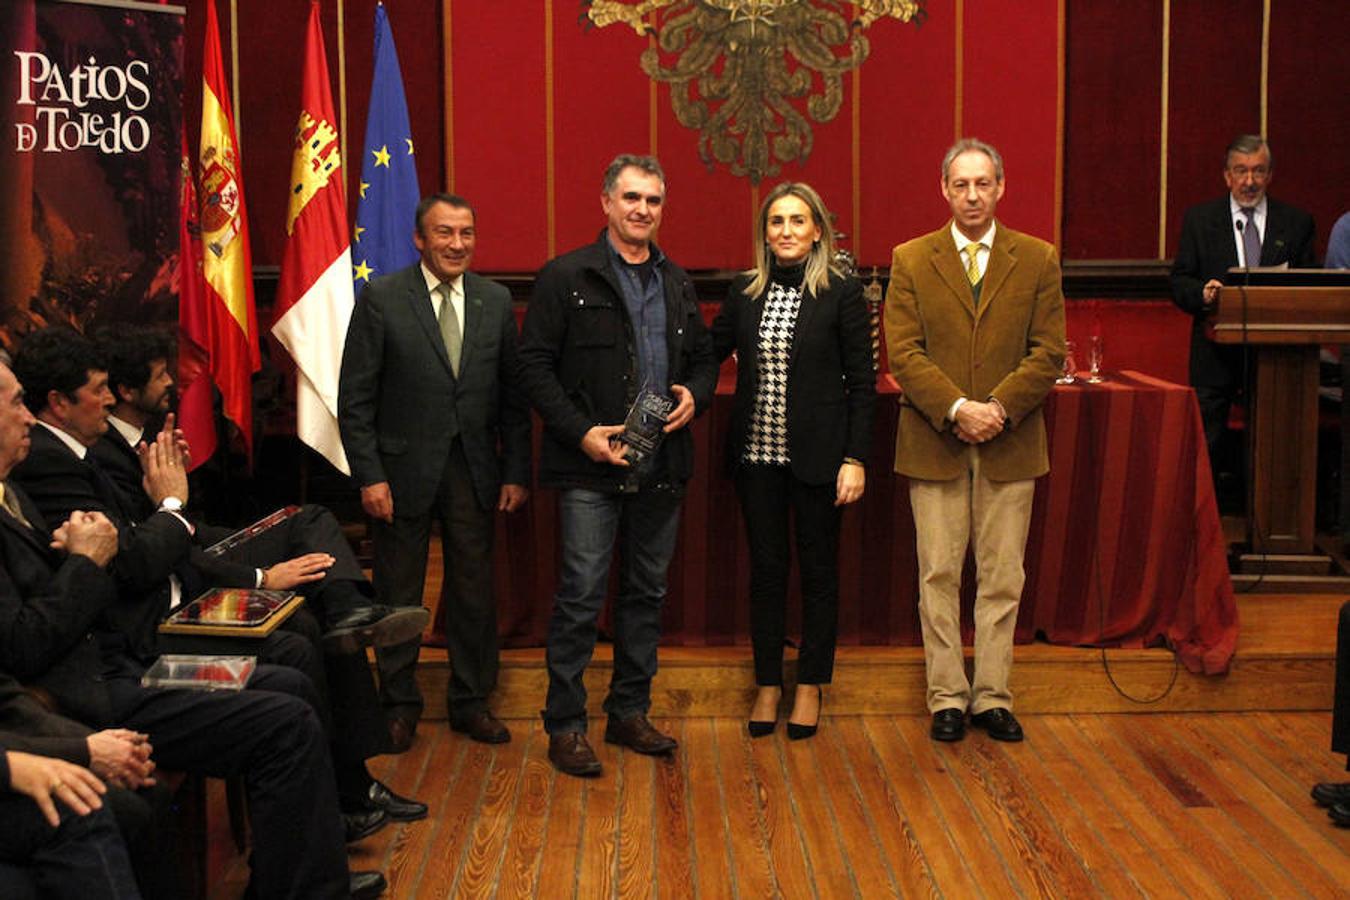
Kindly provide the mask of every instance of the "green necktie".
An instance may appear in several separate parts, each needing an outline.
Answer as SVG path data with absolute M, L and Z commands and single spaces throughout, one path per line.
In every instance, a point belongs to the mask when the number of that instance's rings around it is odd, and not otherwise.
M 438 320 L 443 341 L 445 345 L 453 373 L 458 375 L 462 344 L 462 336 L 460 326 L 451 301 L 451 289 L 448 284 L 442 283 L 435 288 L 440 297 Z

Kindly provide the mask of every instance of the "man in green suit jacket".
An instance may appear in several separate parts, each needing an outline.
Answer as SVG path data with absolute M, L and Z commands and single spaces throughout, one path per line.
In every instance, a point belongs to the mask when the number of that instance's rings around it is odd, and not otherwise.
M 421 606 L 431 520 L 440 519 L 443 550 L 447 638 L 450 652 L 449 716 L 452 728 L 489 744 L 509 740 L 509 731 L 488 711 L 487 700 L 498 675 L 498 646 L 491 559 L 496 510 L 512 512 L 527 500 L 530 462 L 530 423 L 527 403 L 517 384 L 517 331 L 510 294 L 503 286 L 468 271 L 476 242 L 475 212 L 465 199 L 448 193 L 425 197 L 416 210 L 414 242 L 422 257 L 418 264 L 370 282 L 353 310 L 340 371 L 338 419 L 343 442 L 367 514 L 374 518 L 374 581 L 377 595 L 389 605 Z M 382 696 L 395 749 L 407 749 L 424 704 L 414 678 L 419 643 L 377 649 Z
M 966 138 L 949 149 L 943 161 L 941 187 L 954 216 L 943 228 L 895 247 L 885 314 L 890 369 L 903 389 L 894 470 L 909 477 L 920 573 L 920 608 L 933 739 L 955 742 L 964 736 L 966 711 L 997 740 L 1021 741 L 1023 732 L 1012 713 L 1008 683 L 1014 630 L 1024 578 L 1023 559 L 1036 478 L 1049 470 L 1041 405 L 1059 373 L 1065 351 L 1063 298 L 1056 255 L 1052 245 L 996 223 L 994 213 L 1005 187 L 1002 159 L 992 145 Z M 961 641 L 959 592 L 966 547 L 973 538 L 978 574 L 975 608 L 975 666 L 973 687 L 965 674 Z

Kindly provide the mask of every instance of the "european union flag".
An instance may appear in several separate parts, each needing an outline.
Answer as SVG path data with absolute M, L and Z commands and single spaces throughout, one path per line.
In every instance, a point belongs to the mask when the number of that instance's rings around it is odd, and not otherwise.
M 374 70 L 362 160 L 355 229 L 351 246 L 355 291 L 358 297 L 371 278 L 392 273 L 413 264 L 419 256 L 412 242 L 415 209 L 420 198 L 411 133 L 402 79 L 393 37 L 383 4 L 377 4 L 375 11 L 374 40 Z

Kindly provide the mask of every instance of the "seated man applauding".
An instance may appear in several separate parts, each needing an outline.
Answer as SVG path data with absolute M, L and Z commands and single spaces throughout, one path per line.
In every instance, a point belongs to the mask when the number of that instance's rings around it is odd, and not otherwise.
M 176 439 L 171 415 L 160 433 L 135 444 L 141 484 L 134 495 L 122 490 L 94 458 L 91 449 L 107 439 L 109 412 L 114 406 L 106 363 L 94 343 L 69 328 L 52 327 L 28 335 L 15 361 L 15 370 L 26 386 L 25 402 L 37 417 L 28 458 L 15 467 L 13 478 L 35 502 L 45 522 L 62 522 L 75 509 L 102 512 L 119 529 L 121 548 L 113 570 L 123 595 L 158 594 L 158 602 L 124 606 L 114 619 L 132 654 L 144 664 L 161 652 L 256 653 L 261 661 L 295 668 L 307 675 L 317 691 L 316 711 L 330 739 L 349 841 L 368 836 L 392 820 L 415 820 L 426 816 L 426 805 L 396 795 L 369 775 L 364 760 L 388 750 L 386 728 L 362 645 L 372 642 L 401 641 L 421 632 L 429 615 L 422 609 L 391 610 L 371 604 L 372 591 L 332 515 L 323 508 L 310 506 L 219 558 L 203 550 L 232 530 L 188 521 L 182 508 L 189 495 L 182 441 Z M 161 639 L 156 628 L 168 611 L 209 587 L 252 587 L 301 591 L 322 627 L 304 610 L 282 627 L 299 633 L 276 632 L 242 652 L 232 638 Z M 161 409 L 167 396 L 162 366 L 151 364 L 149 376 L 116 409 L 143 426 L 150 409 Z M 166 553 L 159 531 L 143 526 L 164 519 L 190 534 L 182 546 Z M 127 335 L 121 358 L 148 344 Z M 324 656 L 318 646 L 343 654 Z
M 36 506 L 6 478 L 28 452 L 34 418 L 25 405 L 23 388 L 8 367 L 0 364 L 0 667 L 45 693 L 67 715 L 96 729 L 117 725 L 148 737 L 159 763 L 168 768 L 214 776 L 242 775 L 254 839 L 251 860 L 254 892 L 260 897 L 376 897 L 386 884 L 377 871 L 349 875 L 331 761 L 314 708 L 313 687 L 300 672 L 260 664 L 244 691 L 157 690 L 140 687 L 144 664 L 129 649 L 130 637 L 112 625 L 113 613 L 128 613 L 155 600 L 121 593 L 108 565 L 119 555 L 119 531 L 103 513 L 78 510 L 49 533 Z M 168 513 L 156 513 L 143 527 L 156 535 L 164 553 L 180 551 L 188 545 L 188 531 Z

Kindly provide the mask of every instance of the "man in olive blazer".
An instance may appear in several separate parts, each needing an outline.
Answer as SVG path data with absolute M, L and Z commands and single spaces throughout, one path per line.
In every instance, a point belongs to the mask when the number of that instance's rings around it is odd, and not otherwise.
M 896 247 L 885 310 L 890 366 L 903 391 L 894 470 L 909 477 L 920 573 L 920 611 L 928 681 L 927 700 L 934 739 L 954 741 L 964 736 L 964 713 L 998 740 L 1020 740 L 1023 732 L 1011 712 L 1010 673 L 1014 627 L 1024 579 L 1022 563 L 1036 478 L 1049 470 L 1041 404 L 1054 383 L 1064 356 L 1064 304 L 1056 255 L 1051 245 L 996 223 L 993 212 L 1005 188 L 1001 158 L 992 146 L 967 138 L 950 148 L 942 165 L 942 189 L 954 215 L 949 225 Z M 973 539 L 977 568 L 974 685 L 966 678 L 961 642 L 959 593 L 966 546 Z
M 440 520 L 445 572 L 443 594 L 452 671 L 448 695 L 452 727 L 486 743 L 509 740 L 509 733 L 487 710 L 487 698 L 497 681 L 498 649 L 491 562 L 496 510 L 513 511 L 527 499 L 531 442 L 528 406 L 516 383 L 517 332 L 510 295 L 504 287 L 467 271 L 476 241 L 475 215 L 467 201 L 452 194 L 433 194 L 418 204 L 414 239 L 422 258 L 418 264 L 369 283 L 353 312 L 341 365 L 338 418 L 344 447 L 366 511 L 375 520 L 375 587 L 384 604 L 421 606 L 432 516 Z M 395 747 L 406 749 L 424 704 L 414 678 L 418 642 L 377 650 L 383 698 Z

